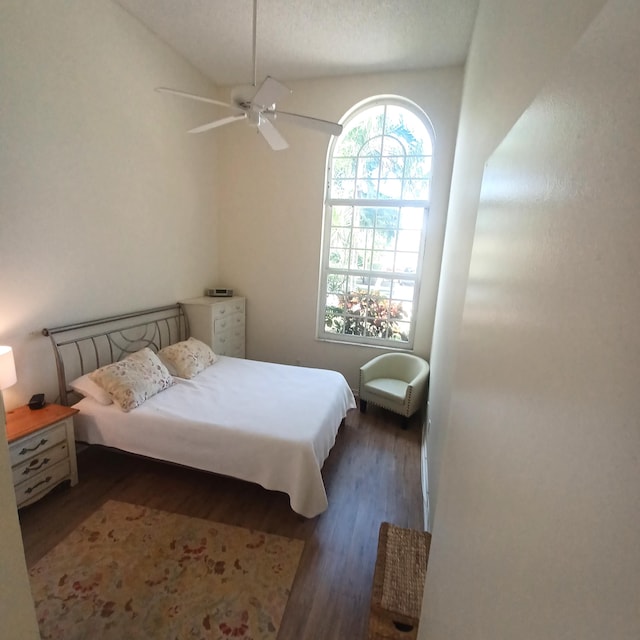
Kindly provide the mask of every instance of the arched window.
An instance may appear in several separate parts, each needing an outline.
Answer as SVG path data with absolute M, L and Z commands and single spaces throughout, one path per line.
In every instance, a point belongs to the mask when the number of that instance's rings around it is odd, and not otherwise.
M 426 114 L 413 103 L 399 97 L 383 97 L 358 105 L 343 120 L 344 130 L 330 145 L 328 156 L 320 286 L 319 293 L 318 338 L 325 339 L 412 349 L 415 330 L 415 314 L 419 293 L 430 192 L 433 145 L 433 132 Z

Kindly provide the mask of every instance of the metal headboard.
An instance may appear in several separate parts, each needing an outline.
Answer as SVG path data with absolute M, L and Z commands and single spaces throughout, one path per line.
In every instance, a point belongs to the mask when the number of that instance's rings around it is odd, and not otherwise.
M 69 382 L 100 367 L 120 360 L 128 355 L 145 347 L 149 347 L 156 352 L 164 347 L 187 338 L 189 334 L 188 320 L 180 304 L 166 306 L 51 328 L 42 329 L 42 334 L 50 338 L 53 345 L 59 385 L 60 403 L 64 405 L 73 404 L 77 399 L 69 387 Z

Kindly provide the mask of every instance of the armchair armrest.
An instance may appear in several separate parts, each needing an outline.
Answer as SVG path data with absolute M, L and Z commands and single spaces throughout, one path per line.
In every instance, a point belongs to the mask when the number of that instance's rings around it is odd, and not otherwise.
M 407 382 L 408 386 L 411 388 L 417 389 L 423 387 L 426 383 L 428 377 L 429 371 L 429 366 L 427 365 L 426 367 L 422 367 L 412 379 Z

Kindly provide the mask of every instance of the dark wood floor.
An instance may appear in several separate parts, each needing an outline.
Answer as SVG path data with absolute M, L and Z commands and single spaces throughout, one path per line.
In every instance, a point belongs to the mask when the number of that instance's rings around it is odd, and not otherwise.
M 402 526 L 423 529 L 420 471 L 420 421 L 415 415 L 408 430 L 401 429 L 402 419 L 371 406 L 366 414 L 351 411 L 322 470 L 329 502 L 328 511 L 313 519 L 305 519 L 291 511 L 287 495 L 267 491 L 256 485 L 90 446 L 78 455 L 80 483 L 74 488 L 60 487 L 39 502 L 19 511 L 27 563 L 30 567 L 106 500 L 113 499 L 302 539 L 305 547 L 279 634 L 279 640 L 356 640 L 366 638 L 371 585 L 376 555 L 378 528 L 383 520 Z

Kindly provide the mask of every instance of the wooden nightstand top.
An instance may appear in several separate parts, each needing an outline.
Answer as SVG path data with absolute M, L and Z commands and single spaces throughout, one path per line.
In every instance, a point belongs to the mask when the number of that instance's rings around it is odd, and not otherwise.
M 65 419 L 79 412 L 73 408 L 55 404 L 47 404 L 44 408 L 36 410 L 32 410 L 26 405 L 19 407 L 14 410 L 7 413 L 6 431 L 7 439 L 9 443 L 17 439 Z

